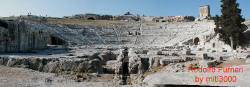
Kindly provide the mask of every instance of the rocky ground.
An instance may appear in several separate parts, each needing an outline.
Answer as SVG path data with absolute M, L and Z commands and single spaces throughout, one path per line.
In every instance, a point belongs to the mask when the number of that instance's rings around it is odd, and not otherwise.
M 66 76 L 50 73 L 45 73 L 32 70 L 28 69 L 19 68 L 15 68 L 3 66 L 0 66 L 0 86 L 3 87 L 140 87 L 136 85 L 120 85 L 116 83 L 110 82 L 76 82 L 75 80 L 71 79 L 70 79 Z
M 122 67 L 125 62 L 118 62 L 123 58 L 127 58 L 122 55 L 126 54 L 123 47 L 119 48 L 112 47 L 112 49 L 108 48 L 109 46 L 94 46 L 90 47 L 75 47 L 69 48 L 72 50 L 47 50 L 41 51 L 37 53 L 17 53 L 1 54 L 0 61 L 1 67 L 0 72 L 1 82 L 0 86 L 6 86 L 13 87 L 18 86 L 25 87 L 29 86 L 34 87 L 45 87 L 49 86 L 54 87 L 61 86 L 65 87 L 69 86 L 78 87 L 111 87 L 130 86 L 135 87 L 144 86 L 167 85 L 171 84 L 180 85 L 203 85 L 226 86 L 239 86 L 243 87 L 248 84 L 247 82 L 249 78 L 243 76 L 248 75 L 249 69 L 249 59 L 247 53 L 238 53 L 237 60 L 226 52 L 222 53 L 217 53 L 217 55 L 212 55 L 216 53 L 209 53 L 207 54 L 202 51 L 191 51 L 191 53 L 186 53 L 183 51 L 179 51 L 177 50 L 183 47 L 171 48 L 146 48 L 131 48 L 127 50 L 128 54 L 127 53 L 129 63 L 127 67 L 129 75 L 129 78 L 126 79 L 125 85 L 122 85 L 124 80 L 120 77 L 124 77 L 124 73 L 119 73 L 121 71 L 118 69 L 122 69 L 122 72 L 127 69 Z M 237 83 L 204 83 L 200 84 L 194 81 L 194 76 L 201 76 L 205 77 L 213 75 L 235 75 L 232 73 L 228 73 L 224 74 L 218 73 L 209 73 L 205 74 L 195 73 L 188 72 L 188 66 L 212 66 L 219 67 L 217 66 L 230 67 L 244 67 L 244 72 L 237 74 Z M 215 56 L 219 56 L 224 57 L 221 59 Z
M 207 73 L 201 72 L 203 73 L 197 72 L 190 72 L 188 71 L 188 67 L 183 64 L 178 65 L 178 64 L 170 66 L 168 66 L 153 74 L 151 74 L 145 78 L 143 82 L 148 83 L 148 85 L 153 86 L 161 86 L 174 85 L 172 84 L 179 85 L 199 85 L 208 86 L 206 85 L 213 86 L 230 86 L 243 87 L 247 87 L 249 85 L 249 78 L 250 80 L 249 73 L 250 68 L 249 66 L 250 64 L 245 62 L 245 60 L 242 61 L 241 58 L 240 60 L 226 61 L 224 65 L 222 62 L 221 66 L 226 67 L 235 67 L 233 68 L 239 67 L 243 67 L 244 71 L 239 73 L 233 72 L 219 72 L 217 71 L 213 73 L 211 72 Z M 236 76 L 236 81 L 234 82 L 230 82 L 224 79 L 226 81 L 218 82 L 213 82 L 205 79 L 214 76 L 224 76 L 222 77 L 229 76 Z M 195 77 L 203 77 L 203 81 L 196 81 Z M 178 68 L 178 66 L 181 66 L 181 68 Z M 182 66 L 183 65 L 185 66 Z

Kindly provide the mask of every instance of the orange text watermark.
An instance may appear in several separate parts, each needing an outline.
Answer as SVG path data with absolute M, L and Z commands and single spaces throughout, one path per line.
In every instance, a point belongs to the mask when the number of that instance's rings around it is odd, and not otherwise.
M 188 72 L 197 73 L 222 73 L 223 75 L 205 76 L 206 77 L 199 76 L 195 76 L 194 81 L 201 84 L 204 82 L 210 83 L 211 82 L 220 82 L 218 83 L 226 82 L 230 82 L 232 83 L 237 82 L 237 76 L 233 75 L 224 75 L 225 73 L 241 73 L 245 70 L 242 70 L 245 68 L 241 67 L 226 67 L 218 66 L 217 68 L 213 67 L 197 67 L 189 66 L 188 68 Z

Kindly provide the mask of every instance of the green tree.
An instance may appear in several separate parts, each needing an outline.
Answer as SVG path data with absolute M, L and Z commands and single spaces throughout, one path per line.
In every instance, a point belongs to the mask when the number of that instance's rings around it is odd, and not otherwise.
M 222 3 L 221 8 L 222 15 L 219 17 L 217 14 L 216 17 L 214 19 L 216 27 L 215 29 L 214 29 L 216 33 L 220 35 L 220 39 L 224 41 L 226 42 L 224 43 L 230 44 L 233 49 L 234 47 L 234 49 L 238 46 L 242 45 L 243 39 L 244 39 L 244 35 L 243 33 L 247 28 L 248 27 L 244 24 L 242 23 L 246 20 L 241 16 L 241 9 L 237 8 L 239 7 L 239 3 L 236 2 L 236 0 L 221 0 Z

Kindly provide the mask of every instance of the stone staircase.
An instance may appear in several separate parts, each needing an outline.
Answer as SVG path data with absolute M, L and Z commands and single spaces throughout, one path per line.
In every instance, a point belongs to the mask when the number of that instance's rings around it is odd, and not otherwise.
M 32 28 L 33 30 L 37 30 L 42 31 L 47 34 L 49 35 L 53 35 L 64 40 L 68 42 L 79 44 L 87 45 L 100 44 L 125 44 L 146 45 L 166 45 L 170 46 L 175 44 L 182 43 L 199 36 L 202 35 L 210 34 L 213 29 L 213 22 L 184 22 L 180 23 L 158 23 L 153 25 L 139 24 L 119 24 L 115 25 L 115 23 L 113 28 L 107 28 L 99 26 L 81 25 L 60 24 L 40 23 L 27 23 L 28 27 Z M 136 36 L 136 32 L 141 34 L 137 35 Z M 130 32 L 133 35 L 129 35 Z

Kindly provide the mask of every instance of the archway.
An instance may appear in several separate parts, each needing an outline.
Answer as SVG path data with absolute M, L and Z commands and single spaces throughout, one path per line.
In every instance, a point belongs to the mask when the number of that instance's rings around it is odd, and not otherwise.
M 94 17 L 90 17 L 86 20 L 95 20 L 95 18 Z
M 64 45 L 66 42 L 63 40 L 57 37 L 51 36 L 50 37 L 50 44 L 53 45 Z
M 197 45 L 198 45 L 200 41 L 198 37 L 197 36 L 194 40 L 194 44 Z
M 0 20 L 0 26 L 6 28 L 8 28 L 8 23 L 5 21 Z

